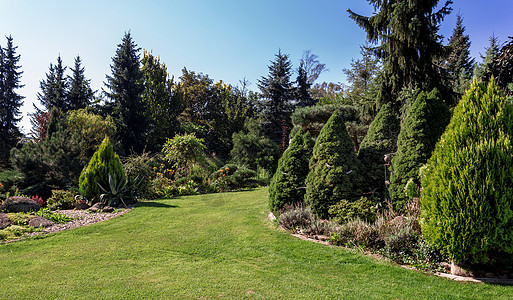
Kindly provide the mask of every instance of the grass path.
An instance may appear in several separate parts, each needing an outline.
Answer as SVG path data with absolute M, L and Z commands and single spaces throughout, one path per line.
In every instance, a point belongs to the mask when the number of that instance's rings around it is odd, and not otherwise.
M 267 189 L 259 189 L 254 191 L 193 196 L 142 203 L 139 207 L 115 219 L 35 239 L 0 245 L 0 299 L 216 299 L 220 298 L 251 299 L 453 299 L 513 299 L 513 287 L 484 284 L 464 284 L 407 270 L 339 248 L 326 246 L 297 239 L 278 229 L 267 218 Z

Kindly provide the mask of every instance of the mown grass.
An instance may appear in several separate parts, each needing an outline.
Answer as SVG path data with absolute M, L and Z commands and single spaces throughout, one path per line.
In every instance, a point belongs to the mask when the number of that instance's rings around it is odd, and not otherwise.
M 0 299 L 215 299 L 219 298 L 276 299 L 465 299 L 513 299 L 513 287 L 487 284 L 464 284 L 404 269 L 342 248 L 325 246 L 300 240 L 276 228 L 267 218 L 267 189 L 259 189 L 254 191 L 193 196 L 143 203 L 133 211 L 111 220 L 35 239 L 30 239 L 0 246 Z

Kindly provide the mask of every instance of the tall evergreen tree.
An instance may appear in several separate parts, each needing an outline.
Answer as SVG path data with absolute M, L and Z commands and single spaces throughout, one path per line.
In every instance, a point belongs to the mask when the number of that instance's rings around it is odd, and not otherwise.
M 281 144 L 284 136 L 288 136 L 292 123 L 290 117 L 293 110 L 292 101 L 294 97 L 294 90 L 290 81 L 291 71 L 292 65 L 287 54 L 283 54 L 280 51 L 275 55 L 275 59 L 269 67 L 269 73 L 268 77 L 263 77 L 259 80 L 258 85 L 264 99 L 262 116 L 265 132 L 274 143 Z M 282 146 L 282 151 L 286 150 L 286 145 Z
M 309 83 L 307 73 L 303 62 L 302 60 L 298 69 L 298 75 L 296 81 L 297 86 L 295 92 L 296 106 L 301 107 L 311 106 L 315 104 L 316 101 L 311 97 L 310 93 L 311 83 Z
M 147 125 L 146 108 L 142 100 L 142 94 L 144 90 L 143 79 L 143 74 L 140 68 L 139 48 L 136 46 L 129 32 L 125 34 L 116 51 L 116 55 L 112 58 L 113 62 L 111 69 L 112 75 L 107 77 L 106 87 L 111 91 L 105 93 L 112 100 L 112 116 L 117 127 L 117 136 L 121 142 L 123 148 L 124 154 L 129 154 L 131 150 L 139 153 L 143 152 L 146 141 L 146 129 Z
M 447 59 L 446 66 L 452 81 L 454 91 L 459 95 L 463 94 L 465 90 L 469 87 L 474 65 L 474 59 L 470 57 L 470 48 L 471 44 L 469 36 L 465 34 L 465 28 L 463 25 L 463 18 L 461 14 L 458 14 L 456 26 L 449 41 L 449 55 Z
M 490 44 L 486 51 L 485 57 L 481 55 L 482 63 L 476 65 L 475 75 L 479 79 L 486 82 L 490 79 L 492 75 L 496 73 L 496 68 L 494 63 L 500 49 L 499 42 L 498 38 L 493 35 L 490 38 Z
M 453 1 L 446 1 L 442 8 L 436 11 L 439 0 L 425 1 L 395 0 L 390 1 L 372 0 L 366 0 L 374 7 L 375 13 L 370 17 L 359 15 L 348 9 L 350 18 L 366 31 L 368 40 L 372 43 L 381 43 L 374 49 L 377 56 L 383 59 L 383 72 L 380 76 L 380 89 L 379 102 L 384 103 L 391 103 L 397 112 L 403 103 L 396 103 L 399 93 L 403 88 L 416 87 L 426 90 L 430 90 L 435 87 L 441 88 L 438 72 L 434 64 L 435 59 L 443 56 L 445 52 L 438 35 L 439 24 L 451 10 L 449 6 Z
M 46 79 L 41 81 L 40 80 L 40 85 L 41 91 L 37 96 L 38 99 L 47 111 L 50 111 L 54 107 L 59 109 L 64 112 L 69 111 L 69 106 L 66 100 L 67 86 L 67 81 L 65 77 L 65 73 L 66 67 L 63 68 L 62 61 L 60 54 L 57 59 L 57 65 L 50 64 L 49 71 L 46 75 Z
M 20 120 L 20 108 L 23 103 L 24 96 L 19 95 L 16 90 L 23 87 L 20 83 L 20 79 L 23 72 L 18 70 L 22 67 L 19 65 L 20 55 L 16 54 L 17 46 L 14 46 L 12 36 L 7 36 L 7 46 L 4 48 L 0 47 L 0 165 L 4 165 L 8 162 L 9 154 L 9 150 L 14 147 L 17 141 L 21 137 L 21 133 L 16 123 Z
M 509 37 L 510 40 L 501 48 L 499 53 L 494 62 L 496 70 L 494 76 L 498 84 L 509 96 L 513 95 L 513 41 L 513 37 Z
M 94 97 L 94 93 L 90 86 L 90 80 L 87 80 L 85 76 L 85 69 L 83 66 L 79 55 L 75 59 L 74 69 L 71 69 L 72 75 L 67 77 L 69 90 L 66 93 L 66 101 L 68 105 L 68 110 L 75 110 L 88 107 L 91 103 Z

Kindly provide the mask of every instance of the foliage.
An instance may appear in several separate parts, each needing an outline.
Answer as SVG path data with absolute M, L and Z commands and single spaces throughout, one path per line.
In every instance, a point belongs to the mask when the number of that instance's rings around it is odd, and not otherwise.
M 105 137 L 98 149 L 93 155 L 88 164 L 81 172 L 79 180 L 79 187 L 81 194 L 90 200 L 97 198 L 101 193 L 98 185 L 104 186 L 108 186 L 109 182 L 109 175 L 116 177 L 119 180 L 125 180 L 125 175 L 119 156 L 114 151 L 108 137 Z
M 361 182 L 360 167 L 354 150 L 354 146 L 347 132 L 342 114 L 336 110 L 322 129 L 315 143 L 313 150 L 313 155 L 309 164 L 310 171 L 306 180 L 306 189 L 305 202 L 312 207 L 313 211 L 321 218 L 328 218 L 328 208 L 343 199 L 350 201 L 356 201 L 361 195 Z
M 513 90 L 506 87 L 513 83 L 513 37 L 509 37 L 510 40 L 501 48 L 499 53 L 494 61 L 496 72 L 494 75 L 498 86 L 502 88 L 507 95 L 512 96 L 513 94 Z
M 320 62 L 318 55 L 314 54 L 311 50 L 304 50 L 300 63 L 303 67 L 306 74 L 307 81 L 306 82 L 311 85 L 314 83 L 323 72 L 328 71 L 326 64 Z
M 140 184 L 138 186 L 138 191 L 142 197 L 152 197 L 151 177 L 155 174 L 153 167 L 157 168 L 158 158 L 154 155 L 144 151 L 141 155 L 133 154 L 123 158 L 123 168 L 126 175 L 129 180 L 135 180 L 136 177 L 140 180 Z
M 256 176 L 256 172 L 244 166 L 238 166 L 234 164 L 227 164 L 212 174 L 208 180 L 208 185 L 211 191 L 216 192 L 220 192 L 243 189 L 243 188 L 252 187 L 256 184 L 253 178 Z
M 510 264 L 513 251 L 512 201 L 513 197 L 513 151 L 511 135 L 513 127 L 513 108 L 506 103 L 506 98 L 492 78 L 487 86 L 475 80 L 456 108 L 450 123 L 428 162 L 428 169 L 423 175 L 421 196 L 422 212 L 422 229 L 427 240 L 442 249 L 458 263 L 493 265 L 506 263 Z
M 7 36 L 7 46 L 4 48 L 0 47 L 0 168 L 8 166 L 9 160 L 9 155 L 10 151 L 16 144 L 22 135 L 17 125 L 20 119 L 20 109 L 23 104 L 23 100 L 25 97 L 17 93 L 17 90 L 23 87 L 20 83 L 21 76 L 23 72 L 18 70 L 22 67 L 19 65 L 20 55 L 16 54 L 17 46 L 14 46 L 12 36 Z
M 146 141 L 147 123 L 146 107 L 142 99 L 142 94 L 144 90 L 143 81 L 143 74 L 140 68 L 139 49 L 133 40 L 130 32 L 125 34 L 116 51 L 116 55 L 112 58 L 113 62 L 111 69 L 112 75 L 108 76 L 106 86 L 109 90 L 106 94 L 112 102 L 112 116 L 117 128 L 117 136 L 121 142 L 123 149 L 123 154 L 127 155 L 132 151 L 139 153 L 143 152 Z
M 18 213 L 10 213 L 7 215 L 13 225 L 22 226 L 28 226 L 31 217 L 30 213 L 20 212 Z
M 189 178 L 191 169 L 193 164 L 200 164 L 204 162 L 205 158 L 205 152 L 206 148 L 203 139 L 198 138 L 193 134 L 185 134 L 181 135 L 177 135 L 172 139 L 168 139 L 161 150 L 165 153 L 165 159 L 174 164 L 175 168 L 182 170 L 187 178 Z
M 300 107 L 311 106 L 317 102 L 311 97 L 310 93 L 311 83 L 308 82 L 308 76 L 304 62 L 301 62 L 298 71 L 298 75 L 296 81 L 297 86 L 295 90 L 295 94 L 296 106 Z
M 68 105 L 67 109 L 72 110 L 83 109 L 89 106 L 92 102 L 94 97 L 94 93 L 90 86 L 90 80 L 86 79 L 85 74 L 85 69 L 82 65 L 81 59 L 79 55 L 75 59 L 74 69 L 71 68 L 72 76 L 68 76 L 67 80 L 68 84 L 68 88 L 66 92 L 66 101 Z
M 61 210 L 74 209 L 76 205 L 75 196 L 75 195 L 72 191 L 60 190 L 52 190 L 52 195 L 47 201 L 48 209 L 53 210 Z
M 304 201 L 304 195 L 306 190 L 305 181 L 309 171 L 308 164 L 312 154 L 313 142 L 309 133 L 301 130 L 296 133 L 287 149 L 279 160 L 277 169 L 271 181 L 269 189 L 269 207 L 272 212 L 277 213 L 286 204 L 292 204 Z
M 62 60 L 59 54 L 56 65 L 50 64 L 49 71 L 46 75 L 46 79 L 40 81 L 40 86 L 41 92 L 37 94 L 37 98 L 47 111 L 49 111 L 53 108 L 59 109 L 64 112 L 68 111 L 70 109 L 69 105 L 66 100 L 66 92 L 68 88 L 68 82 L 66 81 L 65 74 L 66 67 L 62 65 Z
M 245 166 L 253 170 L 264 169 L 274 173 L 279 155 L 279 150 L 278 146 L 262 133 L 261 128 L 257 122 L 253 120 L 249 120 L 245 125 L 245 131 L 233 134 L 233 148 L 230 153 L 233 163 Z
M 100 202 L 106 205 L 116 207 L 122 204 L 125 207 L 130 204 L 137 202 L 137 191 L 140 181 L 137 177 L 133 179 L 128 178 L 119 178 L 115 175 L 108 173 L 108 186 L 102 186 L 99 182 L 98 185 L 103 193 L 100 196 Z
M 301 108 L 297 108 L 291 116 L 294 125 L 300 126 L 305 131 L 309 131 L 312 137 L 317 137 L 321 129 L 334 112 L 338 110 L 345 122 L 349 122 L 358 120 L 358 111 L 356 107 L 350 105 L 338 104 L 328 104 L 326 105 L 318 105 Z
M 379 75 L 380 87 L 379 100 L 380 104 L 389 103 L 397 113 L 403 104 L 396 102 L 399 93 L 405 87 L 413 87 L 417 86 L 424 90 L 430 90 L 436 87 L 442 88 L 438 72 L 434 66 L 435 60 L 443 56 L 445 52 L 438 35 L 439 25 L 445 16 L 450 13 L 452 1 L 448 0 L 441 8 L 437 10 L 439 1 L 409 1 L 405 0 L 389 1 L 367 0 L 374 8 L 374 13 L 369 17 L 363 16 L 348 10 L 350 18 L 354 20 L 367 34 L 367 39 L 372 43 L 381 43 L 374 49 L 377 56 L 383 60 L 383 73 Z
M 72 221 L 73 219 L 63 214 L 57 213 L 52 212 L 51 209 L 47 208 L 42 208 L 42 209 L 34 213 L 35 216 L 40 216 L 45 218 L 55 223 L 59 224 L 63 224 Z
M 485 57 L 481 55 L 482 63 L 476 64 L 476 68 L 474 72 L 477 78 L 483 82 L 487 82 L 493 75 L 497 73 L 496 66 L 495 62 L 497 57 L 500 50 L 500 43 L 497 37 L 492 35 L 490 38 L 490 44 L 486 51 Z
M 355 201 L 348 201 L 343 199 L 336 204 L 329 207 L 328 212 L 334 222 L 342 224 L 357 218 L 370 222 L 374 221 L 376 214 L 376 203 L 369 200 L 365 197 L 361 197 L 361 198 Z
M 435 89 L 428 94 L 421 92 L 417 97 L 409 109 L 405 119 L 402 124 L 397 143 L 397 151 L 392 159 L 392 169 L 391 184 L 389 188 L 390 195 L 393 202 L 397 209 L 402 209 L 409 199 L 407 197 L 405 191 L 405 186 L 412 177 L 416 185 L 420 186 L 419 169 L 422 165 L 426 163 L 450 119 L 450 113 L 446 105 L 439 92 Z
M 455 93 L 460 97 L 465 91 L 469 87 L 474 65 L 474 59 L 470 57 L 470 48 L 471 44 L 469 36 L 464 34 L 465 32 L 465 26 L 462 25 L 463 21 L 462 15 L 458 13 L 456 26 L 454 29 L 451 37 L 449 41 L 449 49 L 450 51 L 445 66 L 451 78 L 451 82 Z

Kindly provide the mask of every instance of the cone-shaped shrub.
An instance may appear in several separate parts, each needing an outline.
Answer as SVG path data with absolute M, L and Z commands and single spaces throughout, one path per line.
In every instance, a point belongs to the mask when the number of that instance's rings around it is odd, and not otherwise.
M 375 118 L 372 122 L 367 133 L 360 146 L 358 157 L 362 165 L 364 171 L 362 175 L 364 180 L 363 190 L 367 192 L 372 192 L 372 196 L 376 197 L 383 200 L 385 191 L 385 180 L 384 155 L 394 151 L 396 145 L 396 141 L 400 128 L 400 122 L 397 116 L 393 111 L 389 104 L 385 104 L 381 108 Z
M 109 189 L 109 181 L 108 176 L 110 174 L 119 180 L 126 180 L 125 174 L 120 160 L 118 155 L 114 152 L 113 147 L 108 138 L 109 137 L 105 137 L 98 150 L 94 153 L 87 166 L 82 171 L 79 180 L 79 188 L 82 194 L 89 199 L 93 199 L 100 195 L 100 189 L 98 185 L 99 183 L 104 189 Z
M 426 163 L 435 147 L 436 144 L 450 120 L 450 113 L 447 106 L 438 91 L 435 89 L 428 94 L 421 92 L 411 106 L 402 124 L 397 143 L 397 151 L 392 160 L 392 180 L 390 188 L 390 195 L 395 206 L 399 209 L 403 209 L 408 200 L 405 190 L 406 185 L 410 179 L 413 179 L 414 183 L 420 186 L 419 172 L 419 168 Z
M 361 195 L 361 190 L 359 190 L 361 183 L 361 179 L 358 161 L 354 149 L 354 145 L 348 134 L 343 118 L 339 112 L 335 111 L 322 129 L 315 143 L 312 157 L 310 161 L 310 171 L 307 177 L 305 201 L 314 211 L 320 218 L 329 218 L 328 210 L 330 206 L 337 203 L 341 200 L 356 201 Z
M 492 264 L 511 260 L 513 252 L 513 146 L 512 142 L 513 118 L 513 108 L 507 105 L 505 98 L 492 78 L 487 88 L 483 83 L 475 81 L 456 107 L 451 121 L 428 162 L 427 169 L 422 176 L 421 206 L 422 210 L 422 232 L 427 240 L 443 249 L 455 262 L 470 264 Z
M 305 187 L 305 181 L 309 171 L 309 160 L 312 154 L 313 142 L 309 132 L 304 132 L 300 129 L 294 136 L 288 148 L 279 160 L 277 169 L 271 181 L 269 189 L 269 204 L 270 210 L 276 213 L 286 204 L 292 204 L 304 201 Z

